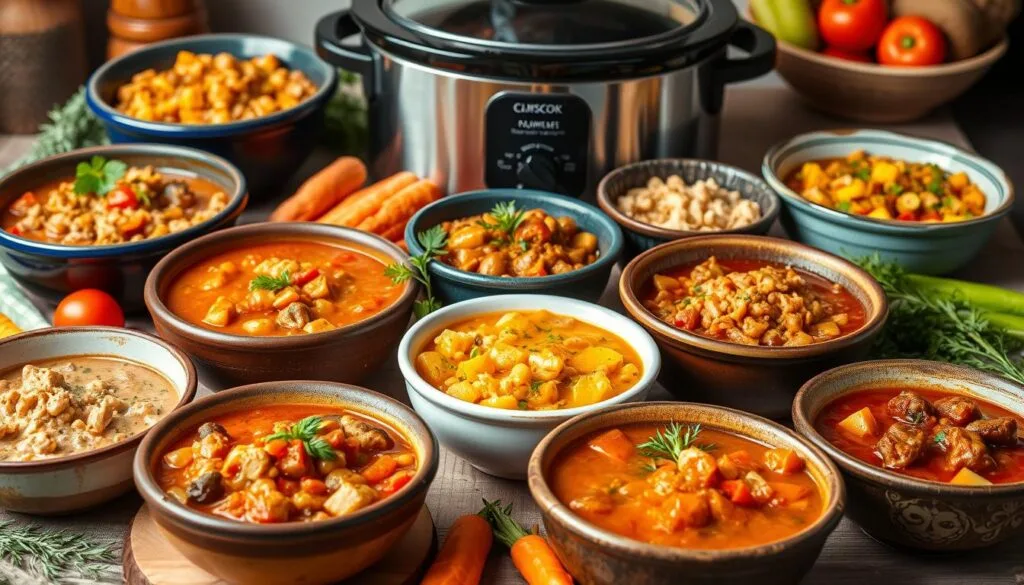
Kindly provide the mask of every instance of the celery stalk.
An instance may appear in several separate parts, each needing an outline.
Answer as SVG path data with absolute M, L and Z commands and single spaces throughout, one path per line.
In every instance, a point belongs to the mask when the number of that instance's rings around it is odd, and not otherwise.
M 958 298 L 979 308 L 990 312 L 1011 315 L 1024 316 L 1024 294 L 1019 292 L 995 286 L 951 279 L 912 274 L 905 274 L 906 280 L 919 291 L 942 298 Z
M 1020 339 L 1024 339 L 1024 317 L 1018 315 L 1014 315 L 1002 313 L 995 313 L 985 312 L 984 317 L 991 325 L 1002 330 L 1010 336 Z

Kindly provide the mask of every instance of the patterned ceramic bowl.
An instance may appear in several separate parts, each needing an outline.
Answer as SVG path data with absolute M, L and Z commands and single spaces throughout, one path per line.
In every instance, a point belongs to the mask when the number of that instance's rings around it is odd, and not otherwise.
M 1014 196 L 1012 185 L 1003 171 L 992 162 L 944 143 L 876 130 L 814 132 L 800 135 L 770 148 L 763 161 L 762 172 L 767 182 L 783 197 L 782 223 L 792 237 L 812 246 L 850 258 L 866 257 L 877 253 L 885 260 L 897 262 L 912 273 L 941 274 L 954 271 L 969 262 L 984 246 L 997 227 L 999 221 L 1012 207 Z M 934 164 L 951 173 L 965 172 L 987 197 L 985 214 L 976 218 L 954 223 L 925 223 L 882 220 L 853 215 L 812 203 L 787 187 L 784 179 L 806 161 L 844 157 L 853 151 L 860 150 L 901 160 Z
M 659 159 L 635 163 L 618 168 L 604 177 L 597 188 L 597 202 L 603 211 L 619 224 L 625 236 L 625 256 L 630 259 L 640 253 L 665 242 L 700 235 L 731 233 L 739 233 L 760 235 L 769 232 L 780 210 L 779 198 L 765 182 L 754 175 L 735 167 L 714 161 L 694 159 Z M 617 201 L 632 189 L 646 185 L 649 180 L 655 177 L 664 179 L 677 174 L 689 185 L 702 180 L 714 179 L 719 185 L 731 191 L 738 191 L 743 198 L 757 202 L 761 211 L 761 218 L 753 223 L 740 228 L 712 231 L 675 230 L 659 227 L 633 219 L 618 209 Z
M 826 452 L 842 471 L 848 491 L 847 514 L 872 537 L 891 545 L 931 551 L 963 551 L 990 546 L 1024 533 L 1024 483 L 983 486 L 958 486 L 908 477 L 871 465 L 843 452 L 823 438 L 813 427 L 817 416 L 832 401 L 850 392 L 869 386 L 890 386 L 894 384 L 932 388 L 978 398 L 1019 414 L 1024 414 L 1024 387 L 997 376 L 958 366 L 918 360 L 883 360 L 863 362 L 839 367 L 820 374 L 803 385 L 793 404 L 792 415 L 797 431 Z

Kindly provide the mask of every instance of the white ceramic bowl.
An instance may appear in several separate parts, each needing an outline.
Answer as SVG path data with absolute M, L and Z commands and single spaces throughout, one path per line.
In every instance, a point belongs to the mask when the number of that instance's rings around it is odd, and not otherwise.
M 114 498 L 133 488 L 132 464 L 135 452 L 145 432 L 111 445 L 75 455 L 24 462 L 0 461 L 0 508 L 17 512 L 37 514 L 65 514 L 94 506 Z M 103 355 L 124 358 L 144 364 L 163 373 L 170 381 L 179 397 L 177 408 L 191 401 L 197 389 L 197 378 L 193 364 L 183 352 L 161 340 L 141 332 L 125 329 L 100 327 L 43 328 L 21 334 L 0 341 L 0 372 L 7 372 L 22 365 L 50 359 L 88 355 Z
M 412 404 L 444 446 L 483 472 L 508 479 L 525 479 L 530 456 L 534 448 L 549 431 L 574 416 L 616 404 L 645 400 L 660 371 L 661 357 L 653 338 L 639 325 L 627 317 L 601 306 L 570 298 L 546 295 L 497 295 L 467 300 L 444 308 L 417 322 L 404 336 L 398 349 L 398 360 Z M 449 396 L 420 377 L 414 365 L 415 356 L 446 326 L 478 314 L 519 310 L 530 311 L 542 309 L 557 314 L 573 317 L 616 334 L 636 350 L 642 362 L 642 375 L 636 384 L 625 392 L 597 404 L 568 409 L 539 411 L 506 410 L 478 405 Z

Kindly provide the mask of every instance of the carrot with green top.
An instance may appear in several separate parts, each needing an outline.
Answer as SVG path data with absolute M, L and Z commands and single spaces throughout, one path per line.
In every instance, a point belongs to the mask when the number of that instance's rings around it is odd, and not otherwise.
M 514 565 L 529 585 L 571 585 L 573 581 L 572 577 L 564 568 L 545 538 L 533 532 L 528 531 L 511 516 L 512 504 L 502 508 L 500 500 L 490 502 L 484 500 L 485 507 L 480 513 L 491 525 L 495 537 L 509 548 Z

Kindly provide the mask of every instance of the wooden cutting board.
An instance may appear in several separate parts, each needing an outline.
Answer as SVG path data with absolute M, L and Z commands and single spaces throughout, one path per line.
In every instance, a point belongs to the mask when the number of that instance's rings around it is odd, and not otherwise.
M 126 585 L 230 585 L 192 564 L 165 539 L 149 511 L 147 505 L 143 505 L 130 524 L 124 540 L 123 564 Z M 425 505 L 410 530 L 380 562 L 345 582 L 344 585 L 411 585 L 418 583 L 428 563 L 433 557 L 437 548 L 435 527 L 429 511 Z

